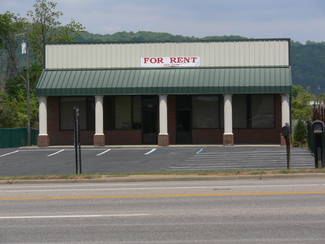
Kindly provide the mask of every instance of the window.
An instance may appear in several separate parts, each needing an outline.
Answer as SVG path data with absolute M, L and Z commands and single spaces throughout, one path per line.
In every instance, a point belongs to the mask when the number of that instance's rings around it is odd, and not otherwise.
M 219 128 L 219 96 L 193 96 L 192 99 L 192 113 L 193 117 L 192 119 L 194 128 Z
M 141 100 L 141 96 L 110 96 L 104 98 L 104 123 L 105 129 L 140 129 L 142 126 L 142 117 L 141 108 L 142 104 Z
M 251 95 L 251 118 L 250 122 L 251 124 L 251 128 L 274 128 L 275 122 L 275 102 L 274 95 Z
M 142 125 L 141 126 L 142 118 L 142 108 L 141 110 L 142 105 L 141 96 L 133 96 L 132 99 L 132 129 L 141 129 Z
M 233 127 L 236 128 L 247 128 L 248 121 L 247 120 L 247 95 L 234 95 L 232 98 L 232 102 L 233 120 Z
M 262 129 L 274 128 L 275 124 L 275 95 L 233 95 L 232 98 L 233 125 L 233 128 L 237 129 L 252 128 L 264 128 Z M 223 109 L 224 103 L 220 104 L 220 116 L 221 128 L 225 127 L 224 126 L 224 113 Z
M 131 129 L 132 121 L 132 117 L 131 110 L 132 112 L 131 101 L 131 97 L 129 96 L 121 96 L 115 98 L 115 129 Z
M 74 129 L 74 115 L 73 111 L 74 106 L 79 107 L 80 129 L 85 130 L 94 130 L 95 124 L 95 102 L 93 97 L 60 97 L 60 129 L 65 130 L 70 130 Z

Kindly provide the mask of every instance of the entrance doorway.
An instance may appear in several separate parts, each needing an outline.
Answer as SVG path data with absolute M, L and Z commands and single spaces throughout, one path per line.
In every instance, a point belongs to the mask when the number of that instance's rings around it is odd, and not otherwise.
M 157 144 L 157 133 L 158 129 L 157 125 L 158 125 L 157 121 L 158 111 L 157 106 L 158 108 L 158 100 L 157 96 L 142 96 L 142 114 L 143 120 L 142 118 L 143 124 L 143 135 L 142 140 L 143 144 Z
M 182 96 L 176 96 L 176 143 L 179 144 L 191 144 L 192 142 L 192 132 L 191 117 L 192 97 L 190 96 L 184 95 L 180 95 Z

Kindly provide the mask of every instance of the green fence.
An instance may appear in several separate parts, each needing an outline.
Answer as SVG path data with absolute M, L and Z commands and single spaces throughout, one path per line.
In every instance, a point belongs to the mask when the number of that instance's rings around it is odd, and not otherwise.
M 27 144 L 27 128 L 0 128 L 0 148 L 6 148 L 15 147 L 26 146 Z M 31 129 L 31 145 L 37 145 L 37 137 L 39 133 L 39 130 L 35 129 Z

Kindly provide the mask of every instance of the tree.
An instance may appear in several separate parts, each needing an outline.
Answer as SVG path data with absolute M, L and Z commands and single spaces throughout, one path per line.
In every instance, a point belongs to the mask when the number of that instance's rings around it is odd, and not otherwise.
M 16 53 L 17 45 L 17 41 L 18 35 L 21 35 L 25 21 L 24 19 L 8 11 L 3 14 L 0 14 L 0 51 L 3 62 L 6 66 L 1 69 L 5 74 L 4 79 L 8 78 L 11 79 L 17 74 L 18 70 L 18 61 Z
M 293 136 L 294 142 L 296 146 L 302 146 L 306 144 L 307 142 L 307 127 L 305 123 L 301 120 L 299 119 L 296 127 L 295 128 Z
M 315 96 L 311 94 L 310 88 L 305 89 L 301 86 L 293 86 L 292 95 L 292 115 L 293 119 L 304 120 L 304 121 L 309 120 L 312 118 L 312 107 L 310 103 L 310 102 L 315 101 Z
M 83 25 L 76 21 L 72 20 L 69 24 L 62 26 L 58 19 L 64 14 L 60 11 L 55 10 L 57 3 L 52 2 L 45 0 L 36 0 L 36 2 L 34 5 L 34 11 L 28 11 L 27 14 L 31 21 L 31 22 L 27 30 L 28 39 L 34 56 L 36 60 L 39 64 L 43 64 L 44 60 L 44 47 L 46 43 L 61 42 L 70 42 L 76 39 L 84 29 Z
M 0 61 L 3 59 L 10 69 L 11 75 L 4 78 L 4 85 L 0 86 L 0 127 L 25 127 L 27 120 L 27 103 L 26 98 L 30 96 L 28 104 L 30 105 L 30 117 L 31 127 L 37 128 L 38 124 L 38 100 L 34 89 L 42 71 L 44 60 L 44 44 L 52 42 L 70 42 L 75 40 L 84 28 L 81 24 L 73 20 L 68 25 L 62 25 L 58 20 L 64 13 L 55 10 L 57 4 L 46 0 L 36 0 L 33 11 L 28 11 L 27 16 L 29 17 L 29 21 L 14 14 L 9 12 L 0 15 Z M 24 39 L 29 45 L 30 54 L 34 56 L 25 68 L 19 67 L 16 56 L 18 45 Z M 26 71 L 28 71 L 30 83 L 30 93 L 27 93 L 27 84 Z M 4 53 L 6 54 L 9 61 L 4 60 Z

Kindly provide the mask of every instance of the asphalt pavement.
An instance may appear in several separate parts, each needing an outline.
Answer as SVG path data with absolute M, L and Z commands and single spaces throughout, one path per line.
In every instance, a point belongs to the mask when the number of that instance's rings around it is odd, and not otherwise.
M 86 147 L 82 146 L 81 151 L 82 173 L 88 174 L 152 172 L 175 171 L 217 171 L 240 170 L 279 169 L 287 169 L 286 152 L 286 148 L 279 146 L 235 146 L 231 147 L 215 146 L 199 146 L 157 147 Z M 0 176 L 43 175 L 68 174 L 74 174 L 76 170 L 75 152 L 73 147 L 51 147 L 47 148 L 12 148 L 0 149 Z M 315 168 L 314 159 L 308 149 L 300 148 L 291 148 L 291 164 L 292 168 Z
M 296 180 L 280 179 L 263 181 L 257 180 L 222 181 L 150 182 L 125 183 L 81 184 L 7 185 L 0 186 L 0 243 L 119 243 L 123 244 L 146 243 L 176 243 L 180 244 L 191 243 L 299 243 L 325 243 L 325 209 L 324 205 L 325 185 L 325 178 L 322 179 L 300 179 Z

